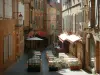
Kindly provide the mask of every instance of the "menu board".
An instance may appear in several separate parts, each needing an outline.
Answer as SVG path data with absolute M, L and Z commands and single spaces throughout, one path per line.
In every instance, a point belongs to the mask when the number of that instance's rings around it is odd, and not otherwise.
M 3 16 L 3 0 L 0 0 L 0 18 L 4 17 Z

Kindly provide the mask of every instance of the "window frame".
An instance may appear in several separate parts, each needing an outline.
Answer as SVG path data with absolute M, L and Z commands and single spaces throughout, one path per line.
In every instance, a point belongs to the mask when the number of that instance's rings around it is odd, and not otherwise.
M 98 29 L 100 29 L 100 0 L 98 0 L 97 4 L 98 2 Z
M 5 1 L 1 0 L 0 3 L 1 3 L 0 6 L 0 19 L 2 19 L 4 14 L 3 9 L 4 11 L 3 7 L 4 9 L 4 2 Z M 2 4 L 1 2 L 2 1 Z

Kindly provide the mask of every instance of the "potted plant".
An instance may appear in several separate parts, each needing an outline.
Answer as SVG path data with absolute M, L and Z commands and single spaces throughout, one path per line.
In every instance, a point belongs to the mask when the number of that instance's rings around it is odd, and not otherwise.
M 28 72 L 39 72 L 40 71 L 41 63 L 41 59 L 31 59 L 33 58 L 29 59 L 27 63 L 28 63 L 28 69 L 27 67 Z
M 70 69 L 73 70 L 80 70 L 80 63 L 77 61 L 71 61 L 69 64 Z

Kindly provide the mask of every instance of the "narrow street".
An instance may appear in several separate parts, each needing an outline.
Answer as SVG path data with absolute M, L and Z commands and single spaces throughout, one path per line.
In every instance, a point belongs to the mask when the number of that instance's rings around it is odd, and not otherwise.
M 0 75 L 76 75 L 100 75 L 100 0 L 0 0 Z
M 68 68 L 59 70 L 60 71 L 49 71 L 48 65 L 46 57 L 46 51 L 49 49 L 45 49 L 42 53 L 41 57 L 42 61 L 41 70 L 40 72 L 27 72 L 27 67 L 26 63 L 28 59 L 28 55 L 26 54 L 23 55 L 17 62 L 18 63 L 13 64 L 11 68 L 10 66 L 5 72 L 4 75 L 93 75 L 91 74 L 90 74 L 82 70 L 78 71 L 72 71 Z

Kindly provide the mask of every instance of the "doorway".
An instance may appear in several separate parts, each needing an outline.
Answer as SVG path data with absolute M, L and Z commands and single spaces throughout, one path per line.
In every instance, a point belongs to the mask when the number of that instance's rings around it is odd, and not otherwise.
M 90 45 L 89 43 L 89 51 L 90 49 L 89 54 L 89 58 L 90 56 L 89 61 L 90 63 L 89 64 L 90 68 L 94 68 L 95 64 L 94 65 L 95 61 L 95 43 L 93 37 L 92 35 L 89 41 Z

